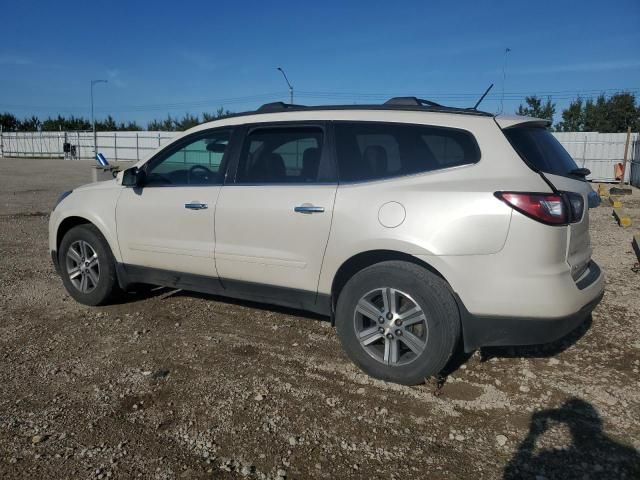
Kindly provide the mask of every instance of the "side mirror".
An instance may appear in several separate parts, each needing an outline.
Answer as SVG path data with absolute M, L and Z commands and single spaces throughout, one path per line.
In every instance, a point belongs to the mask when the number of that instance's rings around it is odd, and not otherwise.
M 139 187 L 143 186 L 145 181 L 146 177 L 145 171 L 137 167 L 133 167 L 128 169 L 123 172 L 122 183 L 123 186 L 132 187 Z

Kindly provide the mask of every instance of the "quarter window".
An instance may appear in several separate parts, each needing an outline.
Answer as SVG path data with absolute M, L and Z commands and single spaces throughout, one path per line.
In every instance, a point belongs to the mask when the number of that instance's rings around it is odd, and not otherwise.
M 152 186 L 171 185 L 213 185 L 222 183 L 221 174 L 221 168 L 222 160 L 230 139 L 231 131 L 215 131 L 200 135 L 177 149 L 171 149 L 163 156 L 152 162 L 147 170 L 147 184 Z
M 467 131 L 448 128 L 403 124 L 357 123 L 337 122 L 335 126 L 339 176 L 341 181 L 365 181 L 419 173 L 468 164 L 476 163 L 480 157 L 479 149 L 473 136 Z
M 293 128 L 267 128 L 254 130 L 248 135 L 239 161 L 237 177 L 237 183 L 311 183 L 325 180 L 321 162 L 323 146 L 323 132 L 321 128 L 313 127 L 297 127 Z

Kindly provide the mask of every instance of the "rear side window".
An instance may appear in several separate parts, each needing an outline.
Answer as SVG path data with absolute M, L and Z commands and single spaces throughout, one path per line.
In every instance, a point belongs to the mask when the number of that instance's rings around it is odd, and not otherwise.
M 248 135 L 240 157 L 237 178 L 237 183 L 273 184 L 290 183 L 314 183 L 326 180 L 321 163 L 324 136 L 322 128 L 310 127 L 292 127 L 290 128 L 266 128 L 254 130 Z
M 547 129 L 540 127 L 523 127 L 506 128 L 504 132 L 510 143 L 527 164 L 535 169 L 546 173 L 567 176 L 574 170 L 578 168 L 576 164 L 570 155 L 553 135 Z
M 335 122 L 336 146 L 340 181 L 364 181 L 427 172 L 457 166 L 477 163 L 480 158 L 480 152 L 476 141 L 471 133 L 463 130 L 417 125 L 356 122 Z

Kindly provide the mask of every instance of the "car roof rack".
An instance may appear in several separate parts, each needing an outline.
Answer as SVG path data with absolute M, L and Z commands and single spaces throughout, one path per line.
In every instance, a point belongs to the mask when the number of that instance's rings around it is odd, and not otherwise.
M 494 116 L 494 114 L 471 108 L 454 107 L 442 105 L 432 101 L 412 96 L 406 96 L 402 97 L 394 97 L 381 104 L 360 104 L 338 105 L 316 105 L 312 106 L 286 103 L 281 101 L 273 102 L 264 104 L 255 110 L 236 114 L 230 116 L 238 116 L 256 114 L 285 112 L 290 111 L 310 111 L 333 110 L 385 110 L 416 111 L 440 113 L 452 113 L 483 116 Z
M 291 104 L 279 101 L 277 102 L 273 102 L 264 104 L 257 109 L 256 112 L 264 113 L 269 112 L 278 112 L 290 110 L 295 109 L 302 109 L 307 107 L 303 105 Z
M 384 105 L 392 105 L 415 106 L 431 107 L 444 108 L 450 108 L 429 100 L 422 99 L 412 96 L 408 96 L 404 97 L 393 97 L 385 102 Z

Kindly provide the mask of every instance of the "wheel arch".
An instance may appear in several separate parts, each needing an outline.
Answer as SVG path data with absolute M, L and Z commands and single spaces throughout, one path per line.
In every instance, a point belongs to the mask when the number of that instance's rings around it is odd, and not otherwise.
M 332 313 L 334 312 L 340 293 L 350 278 L 360 271 L 372 265 L 386 261 L 396 260 L 409 262 L 423 267 L 443 279 L 451 289 L 451 285 L 441 272 L 428 263 L 413 255 L 399 251 L 393 250 L 378 249 L 361 252 L 351 257 L 342 263 L 336 272 L 333 279 L 331 289 L 331 303 Z
M 86 216 L 78 215 L 69 215 L 61 220 L 58 224 L 56 230 L 56 241 L 55 246 L 56 252 L 59 252 L 60 246 L 65 234 L 75 227 L 81 225 L 91 225 L 97 229 L 106 241 L 112 253 L 117 262 L 119 259 L 119 252 L 110 235 L 108 235 L 103 224 Z

